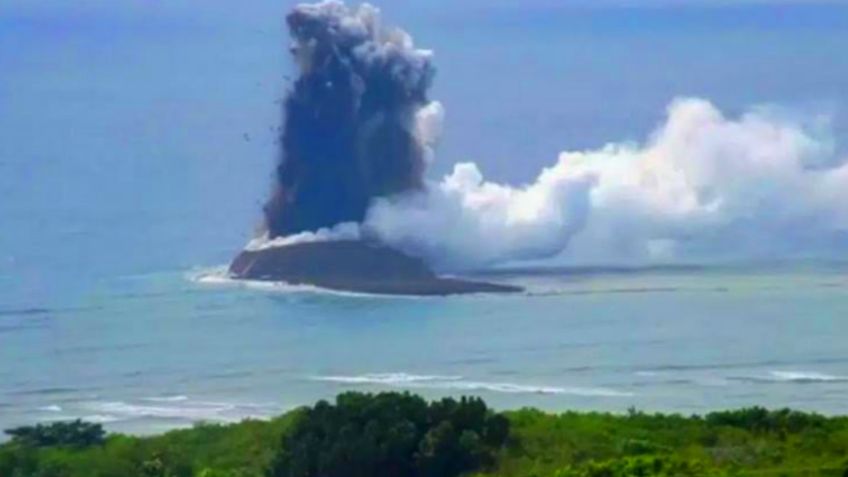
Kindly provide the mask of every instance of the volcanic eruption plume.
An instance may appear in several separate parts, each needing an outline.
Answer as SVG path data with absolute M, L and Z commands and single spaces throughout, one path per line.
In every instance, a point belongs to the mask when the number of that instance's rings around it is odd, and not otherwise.
M 518 186 L 490 181 L 475 163 L 462 163 L 439 182 L 423 179 L 443 113 L 441 105 L 426 98 L 435 73 L 430 52 L 414 48 L 411 37 L 402 31 L 381 26 L 377 9 L 367 5 L 352 9 L 334 1 L 296 7 L 287 17 L 298 76 L 285 102 L 285 122 L 274 193 L 265 208 L 267 235 L 249 243 L 248 250 L 311 241 L 361 240 L 421 259 L 438 271 L 457 271 L 515 262 L 557 259 L 572 263 L 660 262 L 800 258 L 843 258 L 848 251 L 848 157 L 841 153 L 825 118 L 800 118 L 776 108 L 758 107 L 738 116 L 729 116 L 705 99 L 680 97 L 671 102 L 664 122 L 643 142 L 611 143 L 595 150 L 565 151 L 532 181 Z
M 273 238 L 332 227 L 345 222 L 363 222 L 371 199 L 421 188 L 428 148 L 426 139 L 417 130 L 418 115 L 439 111 L 439 104 L 428 102 L 427 93 L 435 74 L 429 51 L 414 48 L 411 37 L 402 30 L 382 27 L 377 9 L 367 4 L 351 10 L 339 1 L 298 5 L 286 18 L 293 42 L 291 49 L 298 75 L 284 102 L 285 122 L 280 140 L 281 149 L 272 196 L 264 208 L 268 238 Z

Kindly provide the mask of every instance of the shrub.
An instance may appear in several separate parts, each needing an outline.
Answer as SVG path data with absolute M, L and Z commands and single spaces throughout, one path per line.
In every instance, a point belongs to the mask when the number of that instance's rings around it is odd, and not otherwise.
M 506 441 L 509 431 L 508 420 L 490 411 L 483 401 L 477 398 L 447 399 L 429 403 L 419 397 L 404 393 L 386 393 L 376 394 L 346 393 L 339 396 L 334 405 L 323 401 L 305 410 L 291 432 L 284 436 L 282 444 L 269 472 L 272 477 L 367 477 L 378 475 L 385 477 L 450 477 L 485 466 L 493 462 L 495 453 Z
M 751 407 L 738 410 L 709 413 L 706 417 L 706 422 L 711 425 L 721 425 L 735 427 L 754 432 L 783 432 L 796 433 L 807 429 L 822 428 L 827 422 L 826 417 L 813 413 L 807 413 L 785 409 L 770 411 L 761 407 Z
M 721 474 L 709 470 L 700 462 L 665 456 L 641 456 L 616 459 L 600 462 L 592 462 L 577 468 L 566 468 L 556 473 L 556 477 L 693 477 L 716 476 Z
M 64 422 L 58 422 L 50 424 L 40 424 L 33 426 L 26 426 L 5 430 L 6 434 L 12 437 L 12 441 L 24 445 L 34 447 L 72 447 L 83 448 L 102 445 L 105 440 L 105 432 L 100 424 L 87 423 L 79 420 Z

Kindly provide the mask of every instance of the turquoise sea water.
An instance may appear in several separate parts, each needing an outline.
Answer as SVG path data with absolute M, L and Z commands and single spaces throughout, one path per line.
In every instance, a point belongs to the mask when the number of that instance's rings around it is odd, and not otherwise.
M 201 420 L 224 421 L 272 414 L 347 390 L 411 390 L 432 396 L 473 392 L 500 407 L 537 406 L 549 409 L 653 410 L 695 412 L 757 404 L 848 414 L 848 265 L 826 265 L 618 270 L 567 270 L 493 277 L 530 285 L 528 294 L 421 299 L 364 297 L 280 287 L 234 285 L 195 265 L 226 263 L 251 236 L 266 199 L 275 158 L 280 99 L 289 67 L 282 16 L 293 1 L 242 2 L 236 11 L 229 2 L 75 2 L 11 0 L 0 13 L 0 427 L 81 416 L 120 431 L 152 432 Z M 844 151 L 848 132 L 845 110 L 848 75 L 848 7 L 831 2 L 744 2 L 717 9 L 703 1 L 686 8 L 619 8 L 609 1 L 584 9 L 583 2 L 410 0 L 378 2 L 390 20 L 410 30 L 419 46 L 435 49 L 439 71 L 432 97 L 447 107 L 444 139 L 429 175 L 435 180 L 459 161 L 475 160 L 491 179 L 518 185 L 531 179 L 563 150 L 597 149 L 609 142 L 641 140 L 662 120 L 666 106 L 677 96 L 700 96 L 733 115 L 758 104 L 775 104 L 801 113 L 832 115 L 835 146 Z
M 220 270 L 182 270 L 102 279 L 87 292 L 54 307 L 2 308 L 0 327 L 0 427 L 77 417 L 105 423 L 109 429 L 150 433 L 199 421 L 230 421 L 249 416 L 266 416 L 346 390 L 410 390 L 429 396 L 476 394 L 502 408 L 536 406 L 551 410 L 577 409 L 623 411 L 629 408 L 690 413 L 750 405 L 784 406 L 827 413 L 848 413 L 848 266 L 799 265 L 733 268 L 575 269 L 505 273 L 487 278 L 526 284 L 528 292 L 520 295 L 431 298 L 392 298 L 331 293 L 279 285 L 237 284 L 222 278 Z

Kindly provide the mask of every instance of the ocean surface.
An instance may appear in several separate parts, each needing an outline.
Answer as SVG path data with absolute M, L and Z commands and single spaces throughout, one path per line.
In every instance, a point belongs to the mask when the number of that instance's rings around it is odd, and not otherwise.
M 265 417 L 348 390 L 369 391 L 410 390 L 429 397 L 477 394 L 499 408 L 534 406 L 554 411 L 570 409 L 620 411 L 633 407 L 650 411 L 693 413 L 755 405 L 797 408 L 831 414 L 848 412 L 848 265 L 795 264 L 778 266 L 548 269 L 491 273 L 484 278 L 526 285 L 526 294 L 432 298 L 383 297 L 335 293 L 303 287 L 228 281 L 220 268 L 181 270 L 104 278 L 86 293 L 48 307 L 0 307 L 0 427 L 79 417 L 106 425 L 110 429 L 145 434 L 188 425 L 198 421 L 228 422 L 248 417 Z
M 848 265 L 816 264 L 673 268 L 528 270 L 485 277 L 528 285 L 528 293 L 511 296 L 476 296 L 416 299 L 347 295 L 300 288 L 229 283 L 213 265 L 226 263 L 251 237 L 267 196 L 277 151 L 280 100 L 290 73 L 282 15 L 295 1 L 221 2 L 79 2 L 6 0 L 0 16 L 0 427 L 80 417 L 104 423 L 109 429 L 145 433 L 208 421 L 267 416 L 347 390 L 411 390 L 429 396 L 477 394 L 499 407 L 625 411 L 629 408 L 688 413 L 758 404 L 848 414 Z M 701 1 L 688 8 L 634 8 L 578 6 L 587 2 L 410 0 L 402 2 L 378 1 L 388 21 L 409 29 L 421 47 L 434 49 L 439 70 L 433 94 L 447 109 L 444 138 L 428 177 L 438 179 L 459 161 L 476 161 L 491 179 L 517 185 L 531 180 L 564 150 L 597 149 L 610 142 L 641 141 L 663 120 L 666 106 L 678 96 L 702 96 L 733 116 L 755 105 L 777 105 L 796 112 L 831 117 L 835 147 L 844 152 L 848 139 L 848 54 L 848 6 L 817 2 L 748 2 L 716 9 Z

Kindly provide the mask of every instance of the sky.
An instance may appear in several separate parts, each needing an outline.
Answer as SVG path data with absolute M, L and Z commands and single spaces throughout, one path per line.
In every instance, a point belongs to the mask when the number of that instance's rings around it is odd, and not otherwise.
M 85 271 L 90 274 L 131 273 L 225 262 L 250 237 L 269 187 L 280 104 L 290 70 L 283 16 L 294 2 L 261 0 L 235 3 L 221 0 L 113 1 L 4 0 L 0 12 L 0 268 L 22 270 L 41 283 L 46 270 Z M 430 175 L 438 179 L 460 161 L 475 161 L 488 178 L 517 185 L 530 181 L 563 150 L 596 149 L 609 142 L 641 141 L 662 121 L 669 102 L 680 96 L 704 97 L 730 115 L 758 105 L 778 105 L 788 113 L 830 116 L 837 148 L 844 150 L 848 135 L 848 54 L 848 3 L 803 1 L 609 1 L 407 0 L 376 2 L 387 20 L 412 33 L 419 47 L 434 49 L 438 73 L 433 94 L 446 108 L 445 131 Z

